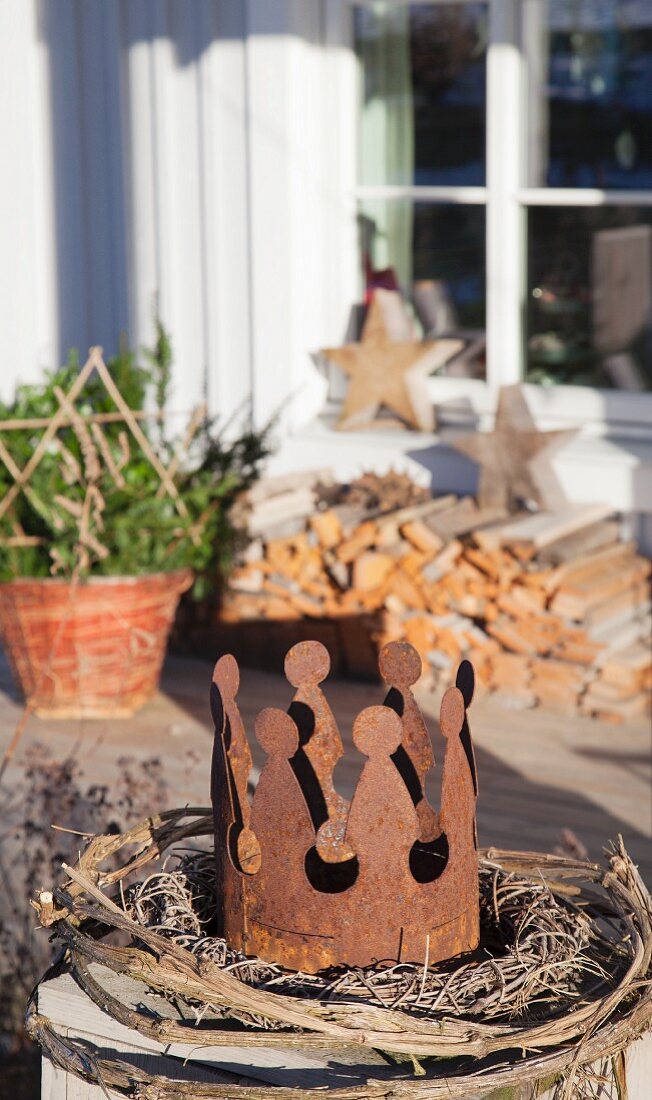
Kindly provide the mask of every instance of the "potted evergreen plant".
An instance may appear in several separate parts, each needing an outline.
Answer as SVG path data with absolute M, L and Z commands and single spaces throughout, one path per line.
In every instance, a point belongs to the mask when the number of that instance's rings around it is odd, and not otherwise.
M 191 587 L 201 597 L 227 567 L 235 535 L 228 513 L 235 496 L 252 484 L 268 451 L 269 429 L 224 433 L 199 409 L 176 439 L 169 431 L 166 407 L 172 357 L 169 338 L 159 322 L 155 347 L 140 358 L 125 348 L 105 365 L 97 348 L 82 369 L 76 355 L 39 385 L 20 386 L 11 405 L 0 405 L 0 632 L 15 679 L 35 713 L 51 716 L 128 716 L 155 692 L 170 630 L 181 593 Z

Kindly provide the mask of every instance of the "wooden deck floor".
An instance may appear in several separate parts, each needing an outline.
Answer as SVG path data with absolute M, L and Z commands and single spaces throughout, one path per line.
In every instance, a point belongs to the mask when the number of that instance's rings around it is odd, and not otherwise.
M 620 832 L 649 885 L 652 881 L 652 731 L 646 720 L 619 727 L 584 719 L 575 721 L 544 711 L 507 711 L 487 698 L 474 702 L 470 716 L 481 782 L 478 816 L 480 844 L 534 850 L 551 850 L 558 842 L 561 828 L 571 828 L 593 856 L 599 859 L 603 845 Z M 212 729 L 206 703 L 211 670 L 207 662 L 172 657 L 166 666 L 162 692 L 135 719 L 117 721 L 55 722 L 32 718 L 4 782 L 15 783 L 27 745 L 40 740 L 58 757 L 75 748 L 87 779 L 111 783 L 119 756 L 160 757 L 164 765 L 171 805 L 208 803 Z M 362 707 L 383 701 L 382 686 L 329 680 L 328 697 L 350 751 L 338 766 L 334 782 L 343 795 L 350 795 L 363 760 L 350 746 L 352 720 Z M 292 691 L 282 676 L 243 669 L 240 700 L 247 729 L 252 730 L 254 713 L 266 705 L 287 707 Z M 22 709 L 11 688 L 7 667 L 0 664 L 0 750 L 7 744 Z M 421 701 L 429 722 L 436 732 L 437 701 L 428 697 Z M 437 802 L 436 778 L 432 792 Z

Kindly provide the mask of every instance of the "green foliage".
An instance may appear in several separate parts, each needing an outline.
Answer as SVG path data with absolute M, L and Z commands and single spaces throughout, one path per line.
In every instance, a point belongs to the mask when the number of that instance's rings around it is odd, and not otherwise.
M 183 513 L 168 494 L 159 492 L 160 478 L 123 420 L 102 422 L 100 426 L 114 469 L 109 469 L 89 417 L 117 411 L 99 376 L 93 372 L 75 403 L 83 423 L 60 427 L 31 476 L 27 492 L 19 493 L 10 509 L 0 519 L 0 581 L 20 577 L 71 576 L 75 567 L 83 574 L 134 575 L 189 567 L 196 574 L 195 595 L 202 596 L 228 567 L 236 537 L 228 514 L 235 497 L 257 480 L 262 462 L 270 450 L 270 424 L 260 432 L 249 428 L 223 430 L 216 420 L 204 419 L 174 477 Z M 129 409 L 155 408 L 160 414 L 138 421 L 156 456 L 167 467 L 180 443 L 162 428 L 171 374 L 172 354 L 170 339 L 162 324 L 157 320 L 155 347 L 144 352 L 142 361 L 126 347 L 106 364 Z M 51 419 L 59 408 L 57 389 L 67 393 L 81 369 L 78 354 L 72 351 L 65 366 L 46 374 L 42 385 L 19 386 L 12 404 L 0 406 L 0 420 Z M 44 433 L 42 426 L 0 431 L 0 438 L 19 469 L 24 469 Z M 0 501 L 11 488 L 13 479 L 5 464 L 0 461 Z M 91 541 L 80 540 L 81 511 L 86 506 Z M 15 545 L 17 534 L 41 540 L 37 545 Z
M 172 374 L 173 356 L 170 337 L 163 325 L 159 316 L 155 315 L 154 319 L 156 335 L 156 339 L 153 349 L 144 349 L 145 356 L 150 364 L 154 385 L 156 407 L 159 413 L 163 414 L 166 408 Z M 160 422 L 160 432 L 161 440 L 165 438 L 164 418 Z

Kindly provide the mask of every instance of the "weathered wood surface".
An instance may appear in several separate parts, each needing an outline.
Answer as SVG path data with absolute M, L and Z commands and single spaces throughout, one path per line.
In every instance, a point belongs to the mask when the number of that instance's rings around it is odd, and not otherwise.
M 297 1088 L 307 1095 L 318 1089 L 350 1087 L 367 1083 L 410 1079 L 413 1068 L 408 1064 L 391 1065 L 375 1051 L 346 1047 L 325 1053 L 316 1050 L 299 1051 L 295 1049 L 239 1047 L 235 1041 L 232 1046 L 209 1047 L 201 1044 L 201 1028 L 194 1033 L 192 1043 L 159 1043 L 124 1026 L 102 1011 L 83 993 L 70 974 L 65 973 L 39 986 L 38 1010 L 62 1037 L 82 1040 L 95 1049 L 99 1057 L 124 1061 L 149 1072 L 180 1080 L 238 1085 L 262 1084 Z M 95 979 L 125 1006 L 180 1019 L 179 1015 L 169 1002 L 143 991 L 142 984 L 93 964 L 91 968 Z M 89 1084 L 53 1065 L 44 1057 L 43 1064 L 41 1100 L 105 1100 L 108 1093 L 98 1086 Z M 652 1073 L 652 1032 L 626 1051 L 626 1072 L 629 1100 L 645 1100 Z M 544 1100 L 552 1096 L 552 1089 L 539 1094 L 533 1082 L 509 1090 L 509 1100 Z M 424 1085 L 430 1077 L 443 1074 L 441 1068 L 434 1066 L 417 1082 Z M 495 1092 L 488 1092 L 487 1098 L 496 1096 Z M 110 1098 L 119 1095 L 110 1090 Z
M 500 528 L 494 528 L 483 538 L 487 544 L 495 545 L 505 543 L 529 546 L 534 550 L 543 549 L 558 540 L 565 539 L 589 526 L 604 521 L 614 510 L 607 505 L 595 504 L 587 505 L 570 505 L 558 509 L 553 513 L 538 513 L 511 521 Z
M 46 1016 L 58 1031 L 64 1028 L 70 1037 L 81 1036 L 101 1047 L 120 1050 L 130 1047 L 140 1054 L 165 1055 L 166 1068 L 161 1070 L 173 1076 L 182 1076 L 179 1070 L 183 1063 L 192 1063 L 193 1068 L 188 1079 L 242 1083 L 291 1084 L 295 1087 L 308 1089 L 319 1082 L 330 1087 L 364 1083 L 369 1077 L 385 1079 L 397 1073 L 377 1052 L 343 1047 L 335 1053 L 274 1047 L 238 1047 L 236 1035 L 232 1044 L 209 1047 L 202 1043 L 201 1027 L 195 1030 L 195 1019 L 190 1017 L 190 1043 L 160 1043 L 126 1027 L 98 1008 L 77 985 L 71 974 L 64 974 L 40 986 L 38 997 L 38 1012 Z M 185 1019 L 167 1000 L 144 991 L 143 985 L 127 977 L 116 975 L 104 967 L 91 964 L 92 975 L 111 995 L 129 1008 L 150 1010 L 158 1015 L 179 1020 Z M 202 1020 L 215 1026 L 215 1018 L 205 1014 Z M 410 1076 L 405 1070 L 400 1076 Z

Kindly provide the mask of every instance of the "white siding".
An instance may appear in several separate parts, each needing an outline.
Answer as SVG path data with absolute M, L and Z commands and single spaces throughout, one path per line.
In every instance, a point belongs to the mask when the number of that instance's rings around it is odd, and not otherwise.
M 213 411 L 228 416 L 253 395 L 254 416 L 260 424 L 281 409 L 286 423 L 304 423 L 321 405 L 325 388 L 308 352 L 333 339 L 333 310 L 325 284 L 338 285 L 337 225 L 342 224 L 330 51 L 323 49 L 331 0 L 93 0 L 1 0 L 0 37 L 6 44 L 2 74 L 4 101 L 14 104 L 2 136 L 6 170 L 0 179 L 1 223 L 0 298 L 1 396 L 9 397 L 15 384 L 59 363 L 72 345 L 83 355 L 92 342 L 114 353 L 123 332 L 134 347 L 150 341 L 155 303 L 173 338 L 176 362 L 171 405 L 182 410 L 205 398 Z M 340 318 L 336 339 L 344 332 L 346 318 Z
M 3 44 L 3 62 L 0 68 L 0 96 L 3 108 L 0 114 L 0 148 L 2 152 L 2 169 L 0 173 L 0 396 L 7 396 L 16 381 L 36 378 L 43 364 L 51 362 L 57 322 L 53 191 L 49 183 L 52 177 L 52 166 L 47 79 L 47 53 L 41 43 L 37 4 L 23 0 L 4 0 L 0 6 L 0 40 Z
M 227 415 L 251 394 L 250 244 L 249 235 L 245 61 L 245 3 L 229 0 L 1 0 L 0 37 L 4 45 L 0 79 L 4 104 L 2 128 L 3 171 L 0 177 L 0 349 L 0 396 L 9 397 L 16 383 L 36 378 L 42 368 L 56 365 L 73 345 L 83 354 L 90 343 L 100 343 L 110 355 L 124 332 L 134 346 L 151 340 L 154 302 L 172 335 L 177 362 L 173 398 L 175 408 L 186 408 L 207 396 L 213 409 Z

